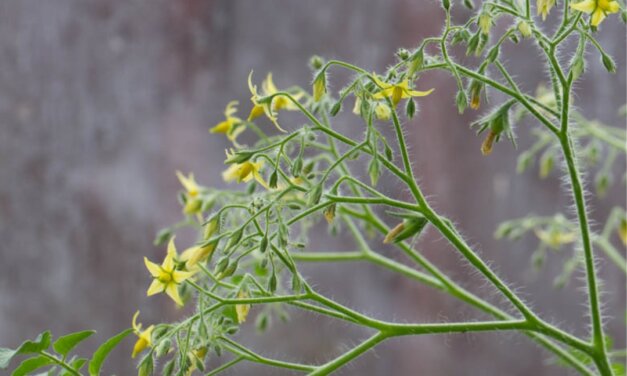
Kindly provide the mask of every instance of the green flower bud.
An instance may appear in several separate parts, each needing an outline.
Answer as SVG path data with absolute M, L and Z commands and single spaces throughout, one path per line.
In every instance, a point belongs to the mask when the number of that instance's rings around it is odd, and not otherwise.
M 612 57 L 607 54 L 603 52 L 602 55 L 602 62 L 604 66 L 609 73 L 616 73 L 616 65 Z
M 541 179 L 547 178 L 550 174 L 554 166 L 554 157 L 552 152 L 548 151 L 541 156 L 540 163 L 539 175 Z
M 315 55 L 311 57 L 309 61 L 309 64 L 312 70 L 316 71 L 320 69 L 321 69 L 324 64 L 324 59 L 317 55 Z
M 323 189 L 322 184 L 316 184 L 308 193 L 309 197 L 308 204 L 310 207 L 318 204 L 321 198 Z
M 380 175 L 380 168 L 379 163 L 377 158 L 372 158 L 372 159 L 368 167 L 368 172 L 371 182 L 372 186 L 376 186 L 378 182 Z
M 408 50 L 404 48 L 400 48 L 397 52 L 396 54 L 398 57 L 400 59 L 404 61 L 408 59 L 410 55 Z
M 459 114 L 463 114 L 467 106 L 467 99 L 466 94 L 464 90 L 459 90 L 456 96 L 456 103 Z
M 277 188 L 278 184 L 278 175 L 277 170 L 274 170 L 270 176 L 268 185 L 269 185 L 270 188 L 275 189 Z
M 407 99 L 406 108 L 406 114 L 409 119 L 412 119 L 414 116 L 416 112 L 416 104 L 412 97 L 408 101 Z
M 268 237 L 266 236 L 264 236 L 261 240 L 259 244 L 259 250 L 261 253 L 265 253 L 268 247 Z
M 573 75 L 573 79 L 576 80 L 584 73 L 585 69 L 585 62 L 584 58 L 580 55 L 577 55 L 573 61 L 571 67 L 571 71 Z
M 533 156 L 532 154 L 527 152 L 522 152 L 518 158 L 517 163 L 517 173 L 521 174 L 529 168 L 533 162 Z

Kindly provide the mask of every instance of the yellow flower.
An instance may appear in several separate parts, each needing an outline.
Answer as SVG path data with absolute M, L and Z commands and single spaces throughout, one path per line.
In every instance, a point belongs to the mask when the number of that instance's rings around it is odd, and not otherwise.
M 152 346 L 151 336 L 154 328 L 154 325 L 149 326 L 146 330 L 142 331 L 142 327 L 141 323 L 137 325 L 137 319 L 139 315 L 139 310 L 134 315 L 132 321 L 132 325 L 135 335 L 139 336 L 134 346 L 132 354 L 132 358 L 134 358 L 141 352 L 147 348 Z
M 251 308 L 251 304 L 236 304 L 235 309 L 236 309 L 237 319 L 240 324 L 245 322 L 249 312 Z M 245 291 L 241 290 L 238 293 L 237 297 L 240 299 L 244 299 L 248 298 L 248 294 Z
M 238 126 L 242 124 L 242 120 L 234 115 L 237 111 L 238 101 L 232 101 L 227 104 L 224 114 L 225 116 L 225 120 L 219 123 L 208 131 L 211 133 L 221 133 L 226 135 L 228 139 L 234 143 L 236 143 L 236 139 L 238 135 L 244 131 L 244 126 Z
M 546 231 L 537 228 L 534 232 L 539 239 L 545 244 L 549 246 L 554 249 L 558 249 L 562 245 L 574 242 L 578 236 L 573 232 L 564 232 L 557 230 Z
M 570 5 L 573 9 L 590 14 L 592 13 L 590 20 L 590 24 L 596 28 L 605 18 L 609 14 L 616 13 L 620 11 L 620 6 L 618 2 L 614 0 L 584 0 L 584 1 Z
M 393 105 L 395 106 L 399 103 L 401 99 L 413 97 L 421 97 L 429 95 L 434 89 L 431 89 L 427 91 L 421 91 L 411 90 L 409 87 L 409 81 L 406 79 L 398 84 L 391 84 L 384 82 L 377 77 L 376 74 L 373 74 L 374 81 L 380 89 L 373 97 L 375 99 L 391 98 Z
M 190 277 L 195 273 L 176 270 L 174 259 L 177 258 L 177 253 L 174 241 L 174 237 L 172 237 L 168 245 L 167 254 L 162 264 L 158 265 L 150 261 L 145 256 L 144 259 L 145 265 L 154 279 L 153 280 L 147 292 L 147 296 L 151 296 L 160 293 L 164 292 L 180 306 L 184 305 L 178 292 L 178 285 Z
M 298 110 L 297 106 L 288 98 L 284 96 L 277 96 L 272 99 L 271 103 L 259 103 L 259 99 L 260 97 L 257 91 L 257 86 L 252 84 L 252 76 L 253 72 L 251 71 L 248 78 L 248 83 L 249 89 L 252 95 L 251 100 L 254 105 L 248 117 L 248 121 L 251 121 L 263 114 L 267 116 L 280 131 L 284 132 L 286 131 L 279 126 L 276 112 L 282 110 Z M 275 94 L 279 91 L 273 82 L 272 73 L 268 73 L 267 77 L 262 83 L 262 92 L 263 96 L 269 96 Z M 297 100 L 302 97 L 303 93 L 299 93 L 291 96 Z
M 244 182 L 248 182 L 254 178 L 258 182 L 265 188 L 270 189 L 259 172 L 263 166 L 263 161 L 255 162 L 246 161 L 242 163 L 234 163 L 229 166 L 222 174 L 223 178 L 226 182 L 235 181 L 238 183 Z M 227 155 L 228 158 L 228 152 Z
M 555 4 L 556 0 L 537 0 L 536 6 L 537 8 L 537 13 L 538 15 L 542 15 L 542 19 L 545 20 L 550 11 Z
M 200 212 L 202 202 L 198 197 L 200 189 L 198 185 L 195 180 L 193 173 L 190 173 L 186 178 L 180 171 L 176 171 L 176 174 L 181 184 L 182 184 L 186 191 L 185 198 L 186 196 L 186 203 L 182 211 L 186 214 L 192 214 Z

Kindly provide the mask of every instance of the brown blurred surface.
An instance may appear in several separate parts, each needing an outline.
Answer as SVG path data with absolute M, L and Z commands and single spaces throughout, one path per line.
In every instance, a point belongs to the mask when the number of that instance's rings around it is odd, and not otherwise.
M 138 307 L 146 324 L 181 317 L 166 299 L 144 297 L 149 280 L 141 257 L 163 254 L 151 244 L 156 230 L 180 219 L 174 170 L 193 171 L 204 185 L 225 186 L 219 178 L 226 140 L 207 134 L 207 128 L 220 120 L 226 102 L 238 98 L 244 111 L 249 107 L 246 75 L 253 68 L 258 79 L 271 69 L 279 86 L 309 85 L 308 57 L 314 54 L 351 61 L 370 70 L 380 70 L 393 61 L 394 50 L 440 32 L 442 17 L 438 2 L 354 0 L 350 1 L 209 1 L 5 0 L 0 2 L 0 346 L 11 346 L 48 328 L 56 335 L 92 327 L 99 332 L 91 347 L 130 325 L 130 318 Z M 478 151 L 481 140 L 467 126 L 477 114 L 457 115 L 454 106 L 454 81 L 442 73 L 429 73 L 420 82 L 421 88 L 435 87 L 437 92 L 421 101 L 418 119 L 405 124 L 411 145 L 415 170 L 436 207 L 456 221 L 468 240 L 542 316 L 581 336 L 588 328 L 581 277 L 573 280 L 566 290 L 549 288 L 566 255 L 551 255 L 543 274 L 534 274 L 528 264 L 535 238 L 515 243 L 494 240 L 492 234 L 498 222 L 533 212 L 546 216 L 571 205 L 557 174 L 541 182 L 533 172 L 515 176 L 516 152 L 508 143 L 497 144 L 493 157 L 483 158 Z M 378 347 L 339 373 L 370 375 L 444 375 L 566 375 L 568 371 L 546 364 L 549 356 L 521 334 L 479 334 L 395 339 Z M 459 320 L 484 317 L 444 295 L 374 267 L 360 264 L 358 268 L 348 265 L 311 265 L 304 268 L 314 285 L 337 300 L 376 317 L 407 322 Z M 275 325 L 270 333 L 258 338 L 251 325 L 239 335 L 244 343 L 256 344 L 266 355 L 302 361 L 324 361 L 368 335 L 362 330 L 292 311 L 292 322 Z M 619 127 L 625 122 L 614 114 L 625 101 L 625 28 L 614 15 L 603 26 L 600 38 L 605 49 L 616 58 L 619 70 L 613 77 L 606 73 L 591 49 L 587 75 L 578 86 L 579 104 L 588 116 Z M 421 251 L 469 289 L 496 302 L 502 302 L 433 231 L 418 245 Z M 601 259 L 608 327 L 618 347 L 625 347 L 625 278 L 613 265 Z M 529 41 L 504 50 L 506 61 L 529 93 L 546 78 Z M 597 231 L 614 203 L 624 206 L 624 185 L 616 184 L 609 197 L 597 203 L 593 214 Z M 110 359 L 106 371 L 122 375 L 133 374 L 129 342 Z M 284 374 L 274 369 L 240 366 L 229 374 Z M 536 124 L 526 123 L 519 128 L 521 147 L 529 146 L 528 130 Z M 385 180 L 380 189 L 399 198 L 407 194 Z M 314 249 L 338 249 L 343 242 L 332 239 Z M 347 116 L 343 132 L 362 124 Z M 457 6 L 459 20 L 467 13 Z

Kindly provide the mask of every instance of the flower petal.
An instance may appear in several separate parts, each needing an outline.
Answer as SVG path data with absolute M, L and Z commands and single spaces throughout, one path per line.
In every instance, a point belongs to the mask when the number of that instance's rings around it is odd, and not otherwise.
M 194 275 L 196 273 L 190 272 L 178 271 L 174 271 L 172 275 L 173 281 L 177 284 L 179 284 L 187 279 L 188 279 Z
M 180 306 L 183 306 L 183 303 L 179 294 L 178 290 L 178 286 L 174 283 L 169 283 L 167 286 L 165 291 L 168 296 L 173 299 L 175 303 Z
M 407 94 L 412 97 L 421 97 L 426 96 L 430 94 L 435 90 L 433 89 L 429 89 L 431 90 L 424 91 L 410 90 L 406 91 Z
M 194 174 L 190 173 L 188 177 L 185 177 L 180 171 L 176 171 L 176 174 L 179 180 L 189 195 L 194 196 L 198 194 L 199 188 L 196 182 L 195 181 Z
M 267 95 L 271 95 L 279 91 L 275 85 L 273 81 L 272 73 L 270 71 L 267 75 L 266 79 L 262 82 L 262 86 L 263 94 L 267 96 Z
M 141 324 L 137 324 L 137 319 L 141 311 L 137 310 L 132 319 L 132 326 L 135 332 L 138 333 L 141 331 Z
M 591 25 L 596 27 L 597 26 L 603 21 L 606 16 L 604 11 L 599 7 L 593 12 L 591 19 Z
M 571 2 L 570 7 L 576 10 L 581 11 L 586 13 L 590 13 L 594 11 L 596 7 L 596 0 L 586 0 L 581 2 L 573 4 Z
M 153 279 L 153 280 L 147 291 L 147 296 L 150 296 L 163 292 L 165 288 L 165 286 L 162 282 L 157 279 Z
M 162 270 L 160 266 L 150 261 L 145 257 L 144 256 L 144 261 L 147 268 L 150 273 L 153 277 L 157 277 L 161 274 Z

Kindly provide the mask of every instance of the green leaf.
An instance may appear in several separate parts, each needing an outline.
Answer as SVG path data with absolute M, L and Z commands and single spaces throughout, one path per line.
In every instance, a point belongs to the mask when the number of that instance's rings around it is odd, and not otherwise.
M 51 360 L 43 356 L 38 356 L 23 361 L 17 368 L 13 371 L 12 376 L 24 376 L 29 374 L 33 371 L 45 366 L 52 364 Z
M 16 355 L 21 354 L 38 353 L 48 348 L 50 344 L 51 339 L 51 335 L 49 331 L 46 331 L 40 334 L 39 334 L 37 338 L 33 341 L 28 340 L 22 343 L 18 348 L 14 350 L 9 348 L 0 348 L 0 369 L 4 369 L 7 368 L 12 358 Z
M 89 372 L 90 376 L 99 375 L 102 365 L 109 354 L 123 339 L 133 332 L 133 328 L 129 328 L 120 333 L 113 337 L 108 340 L 97 349 L 89 363 Z
M 71 350 L 75 347 L 82 341 L 86 339 L 96 332 L 92 330 L 88 330 L 67 334 L 69 335 L 62 336 L 55 341 L 53 345 L 54 350 L 65 358 Z

